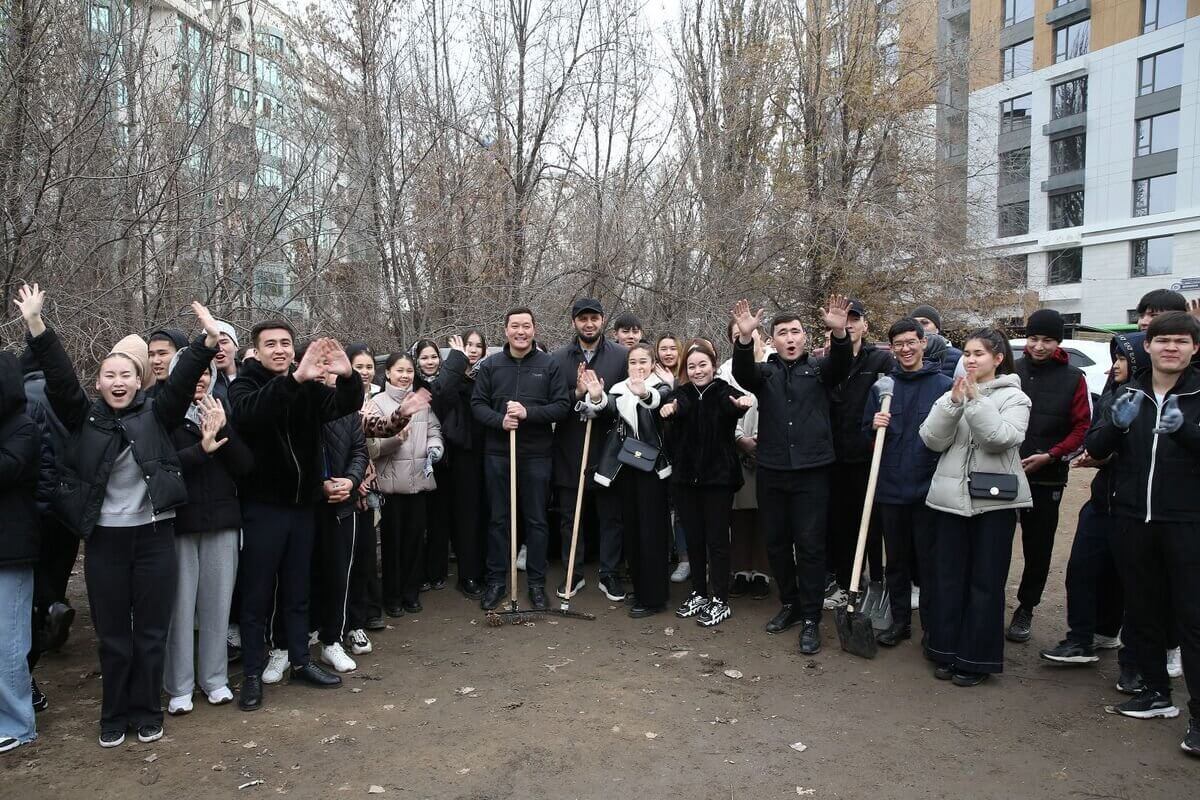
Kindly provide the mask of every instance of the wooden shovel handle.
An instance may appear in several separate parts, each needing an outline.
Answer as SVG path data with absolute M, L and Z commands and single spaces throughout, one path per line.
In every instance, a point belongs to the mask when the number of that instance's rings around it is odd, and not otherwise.
M 883 446 L 887 428 L 880 428 L 875 431 L 875 438 L 867 488 L 857 541 L 850 587 L 850 592 L 852 596 L 858 593 L 867 537 L 874 501 Z M 889 413 L 892 399 L 892 395 L 886 395 L 882 398 L 880 412 Z M 851 606 L 850 611 L 855 610 Z

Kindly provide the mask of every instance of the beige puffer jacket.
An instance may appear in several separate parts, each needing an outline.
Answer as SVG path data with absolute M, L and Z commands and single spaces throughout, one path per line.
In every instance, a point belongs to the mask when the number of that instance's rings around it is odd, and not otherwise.
M 1029 421 L 1031 401 L 1022 390 L 1019 377 L 1008 373 L 978 386 L 980 396 L 961 405 L 953 404 L 949 390 L 937 400 L 918 432 L 926 446 L 941 454 L 927 496 L 926 505 L 936 510 L 968 517 L 999 509 L 1032 507 L 1031 493 L 1021 463 L 1019 452 Z M 1017 475 L 1018 492 L 1015 500 L 995 500 L 970 497 L 967 476 L 971 471 Z
M 436 489 L 435 478 L 424 474 L 428 455 L 432 448 L 444 449 L 440 422 L 431 410 L 426 409 L 413 416 L 407 426 L 396 436 L 383 439 L 368 439 L 368 449 L 377 473 L 375 487 L 383 494 L 415 494 Z M 364 407 L 365 415 L 378 414 L 390 419 L 408 391 L 389 386 L 369 400 Z

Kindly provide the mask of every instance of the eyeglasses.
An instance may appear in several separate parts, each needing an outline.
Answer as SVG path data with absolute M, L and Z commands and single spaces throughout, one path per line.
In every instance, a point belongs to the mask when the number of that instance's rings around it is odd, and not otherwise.
M 921 343 L 921 340 L 917 339 L 918 340 L 911 340 L 892 342 L 892 350 L 910 350 L 917 349 Z

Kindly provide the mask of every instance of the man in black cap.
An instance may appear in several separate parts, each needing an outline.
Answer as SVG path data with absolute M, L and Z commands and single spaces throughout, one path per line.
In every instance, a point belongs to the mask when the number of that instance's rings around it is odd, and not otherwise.
M 1015 368 L 1025 392 L 1032 401 L 1029 424 L 1020 452 L 1023 467 L 1031 489 L 1033 507 L 1020 510 L 1024 567 L 1017 598 L 1019 603 L 1006 632 L 1007 640 L 1026 643 L 1031 636 L 1033 610 L 1040 601 L 1048 575 L 1062 496 L 1068 477 L 1069 459 L 1082 448 L 1091 420 L 1091 399 L 1083 372 L 1068 363 L 1067 353 L 1059 346 L 1066 332 L 1061 313 L 1052 309 L 1041 309 L 1030 315 L 1026 323 L 1026 341 L 1023 358 L 1016 361 Z
M 941 371 L 949 377 L 954 378 L 955 370 L 962 356 L 962 351 L 952 346 L 947 338 L 941 333 L 942 321 L 940 314 L 935 308 L 927 304 L 921 304 L 914 308 L 909 316 L 921 323 L 926 332 L 926 350 L 927 358 L 932 352 L 941 352 Z M 933 343 L 930 334 L 940 337 L 946 343 L 944 348 L 931 347 Z
M 605 339 L 605 317 L 600 301 L 590 298 L 575 300 L 571 310 L 572 321 L 576 332 L 571 341 L 554 351 L 552 358 L 568 383 L 573 408 L 582 400 L 585 391 L 578 380 L 585 370 L 593 372 L 602 380 L 605 387 L 612 387 L 627 377 L 627 347 Z M 621 562 L 623 533 L 619 502 L 610 490 L 595 484 L 591 477 L 605 437 L 594 429 L 587 456 L 588 473 L 585 478 L 583 514 L 587 520 L 593 508 L 599 536 L 599 588 L 611 601 L 620 602 L 626 594 L 617 571 Z M 553 450 L 554 479 L 561 523 L 563 565 L 568 563 L 584 440 L 585 422 L 581 414 L 571 413 L 556 425 Z M 556 594 L 566 600 L 585 585 L 582 568 L 584 557 L 584 526 L 581 519 L 580 537 L 576 551 L 576 567 L 571 588 L 564 581 Z

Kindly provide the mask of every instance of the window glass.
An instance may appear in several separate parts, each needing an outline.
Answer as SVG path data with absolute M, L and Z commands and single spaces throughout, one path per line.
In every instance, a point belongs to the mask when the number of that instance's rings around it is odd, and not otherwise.
M 1133 256 L 1131 266 L 1131 277 L 1138 277 L 1171 274 L 1173 257 L 1173 236 L 1167 236 L 1136 240 L 1133 243 Z
M 1032 71 L 1033 59 L 1033 39 L 1017 44 L 1011 47 L 1002 49 L 1001 53 L 1002 69 L 1002 79 L 1009 79 L 1027 74 Z
M 1017 183 L 1028 183 L 1030 176 L 1030 148 L 1026 147 L 1002 153 L 999 159 L 999 185 L 1003 187 Z
M 1170 174 L 1134 181 L 1133 216 L 1143 216 L 1168 212 L 1175 210 L 1176 180 L 1176 174 Z
M 1173 111 L 1168 113 L 1142 119 L 1136 122 L 1136 146 L 1135 155 L 1141 156 L 1178 148 L 1179 134 L 1179 111 Z
M 1144 0 L 1143 33 L 1154 31 L 1182 21 L 1187 17 L 1187 0 Z
M 1004 26 L 1007 27 L 1030 18 L 1033 16 L 1033 0 L 1004 0 Z
M 1089 50 L 1090 28 L 1090 18 L 1055 30 L 1054 64 L 1067 60 L 1086 54 Z
M 1179 47 L 1140 59 L 1139 64 L 1139 83 L 1138 94 L 1142 95 L 1179 85 L 1182 81 L 1183 57 L 1183 47 Z
M 1031 123 L 1032 94 L 1026 94 L 1003 101 L 1000 108 L 1001 117 L 1000 133 L 1006 133 L 1023 128 L 1029 127 Z
M 1057 119 L 1086 111 L 1087 107 L 1087 76 L 1075 79 L 1052 86 L 1052 118 Z
M 1019 235 L 1025 235 L 1028 231 L 1029 204 L 1027 201 L 1019 203 L 1001 206 L 998 209 L 999 224 L 998 229 L 998 236 L 1003 237 Z
M 1050 218 L 1049 223 L 1050 230 L 1072 227 L 1081 226 L 1084 220 L 1084 191 L 1075 191 L 1051 196 L 1049 203 Z
M 1081 133 L 1050 141 L 1050 175 L 1057 175 L 1086 168 L 1086 135 Z
M 1077 283 L 1081 282 L 1082 276 L 1082 248 L 1077 247 L 1057 251 L 1051 254 L 1048 270 L 1048 284 L 1057 285 Z

